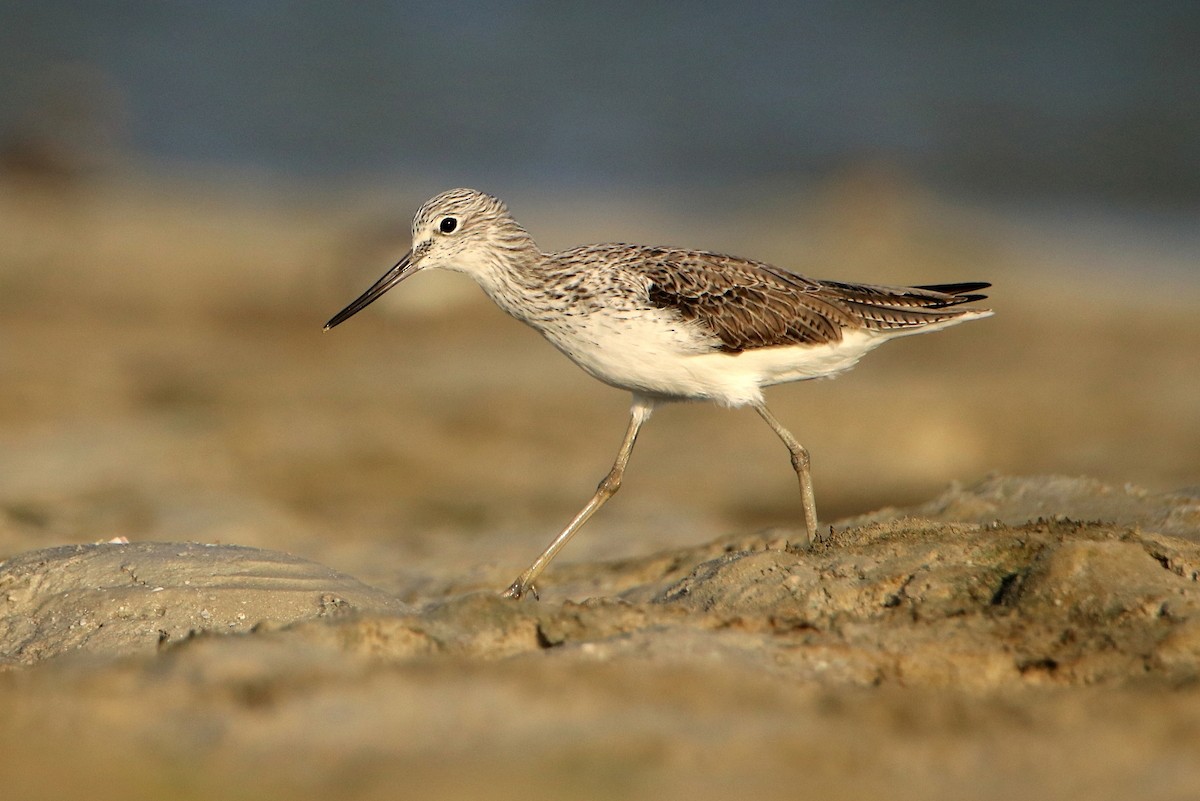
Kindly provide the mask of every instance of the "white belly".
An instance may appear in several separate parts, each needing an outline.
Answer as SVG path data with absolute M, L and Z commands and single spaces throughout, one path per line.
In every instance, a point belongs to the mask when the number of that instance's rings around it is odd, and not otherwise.
M 941 324 L 882 332 L 847 330 L 839 342 L 820 345 L 786 345 L 729 353 L 712 349 L 718 342 L 697 327 L 668 316 L 640 314 L 626 318 L 593 315 L 572 320 L 568 326 L 548 328 L 537 327 L 551 342 L 588 373 L 613 386 L 649 396 L 684 399 L 708 399 L 732 407 L 761 403 L 763 386 L 831 376 L 853 367 L 863 355 L 889 339 L 935 330 L 986 314 L 968 315 Z

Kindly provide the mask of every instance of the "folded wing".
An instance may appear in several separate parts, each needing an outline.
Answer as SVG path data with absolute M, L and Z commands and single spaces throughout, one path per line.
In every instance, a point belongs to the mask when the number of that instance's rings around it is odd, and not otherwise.
M 721 342 L 720 350 L 734 353 L 756 348 L 796 344 L 816 345 L 840 341 L 845 330 L 862 329 L 880 331 L 914 328 L 945 322 L 976 310 L 957 307 L 987 297 L 977 292 L 990 286 L 985 281 L 900 287 L 812 280 L 764 263 L 704 252 L 647 248 L 639 260 L 639 270 L 646 278 L 648 299 L 654 306 L 676 310 L 682 318 L 703 325 Z

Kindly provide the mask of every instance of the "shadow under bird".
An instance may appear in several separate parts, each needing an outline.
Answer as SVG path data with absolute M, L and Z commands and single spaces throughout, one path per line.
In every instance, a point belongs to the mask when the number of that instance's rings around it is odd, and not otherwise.
M 468 274 L 505 312 L 534 328 L 580 367 L 599 380 L 633 393 L 630 421 L 613 466 L 585 506 L 504 593 L 507 598 L 535 594 L 534 583 L 549 562 L 584 523 L 618 490 L 638 433 L 657 403 L 674 400 L 710 400 L 729 407 L 752 406 L 786 445 L 800 485 L 805 526 L 810 540 L 823 538 L 818 530 L 809 454 L 767 408 L 761 389 L 775 384 L 832 376 L 853 366 L 864 354 L 891 338 L 933 331 L 993 314 L 990 310 L 960 307 L 987 297 L 977 292 L 991 285 L 983 282 L 896 287 L 810 279 L 762 262 L 708 252 L 625 244 L 594 244 L 545 254 L 499 199 L 473 189 L 453 189 L 433 197 L 419 209 L 412 222 L 412 248 L 393 268 L 325 325 L 325 331 L 345 321 L 409 276 L 436 267 Z

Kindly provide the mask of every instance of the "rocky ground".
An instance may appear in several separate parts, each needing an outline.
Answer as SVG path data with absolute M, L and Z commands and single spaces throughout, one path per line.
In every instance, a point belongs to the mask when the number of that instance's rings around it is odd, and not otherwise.
M 691 405 L 662 409 L 644 432 L 622 490 L 543 576 L 540 601 L 504 602 L 497 595 L 586 497 L 608 465 L 624 424 L 624 397 L 593 382 L 453 280 L 436 280 L 325 336 L 319 324 L 390 264 L 407 224 L 380 225 L 378 197 L 324 195 L 304 207 L 273 193 L 234 193 L 184 181 L 55 188 L 5 184 L 0 228 L 9 241 L 0 271 L 0 775 L 9 798 L 473 797 L 685 798 L 1190 798 L 1200 784 L 1200 433 L 1195 280 L 1153 236 L 1114 248 L 950 207 L 918 191 L 854 179 L 707 226 L 661 214 L 651 221 L 629 202 L 512 206 L 548 247 L 616 237 L 691 244 L 772 259 L 814 274 L 885 281 L 994 280 L 996 318 L 883 349 L 840 380 L 772 391 L 771 406 L 813 452 L 819 510 L 833 538 L 810 548 L 796 529 L 800 506 L 785 453 L 755 415 Z M 1157 261 L 1158 273 L 1130 275 L 1125 266 Z

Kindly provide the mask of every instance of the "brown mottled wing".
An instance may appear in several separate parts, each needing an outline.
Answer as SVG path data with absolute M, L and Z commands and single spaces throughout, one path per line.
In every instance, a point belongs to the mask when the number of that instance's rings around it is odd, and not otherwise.
M 683 318 L 701 323 L 721 341 L 721 350 L 729 352 L 789 344 L 820 344 L 841 341 L 843 329 L 885 330 L 918 327 L 948 320 L 963 314 L 964 310 L 949 308 L 986 297 L 972 292 L 990 286 L 984 282 L 906 287 L 863 285 L 809 279 L 767 264 L 706 252 L 645 248 L 639 255 L 637 269 L 648 280 L 648 299 L 655 307 L 676 309 Z

